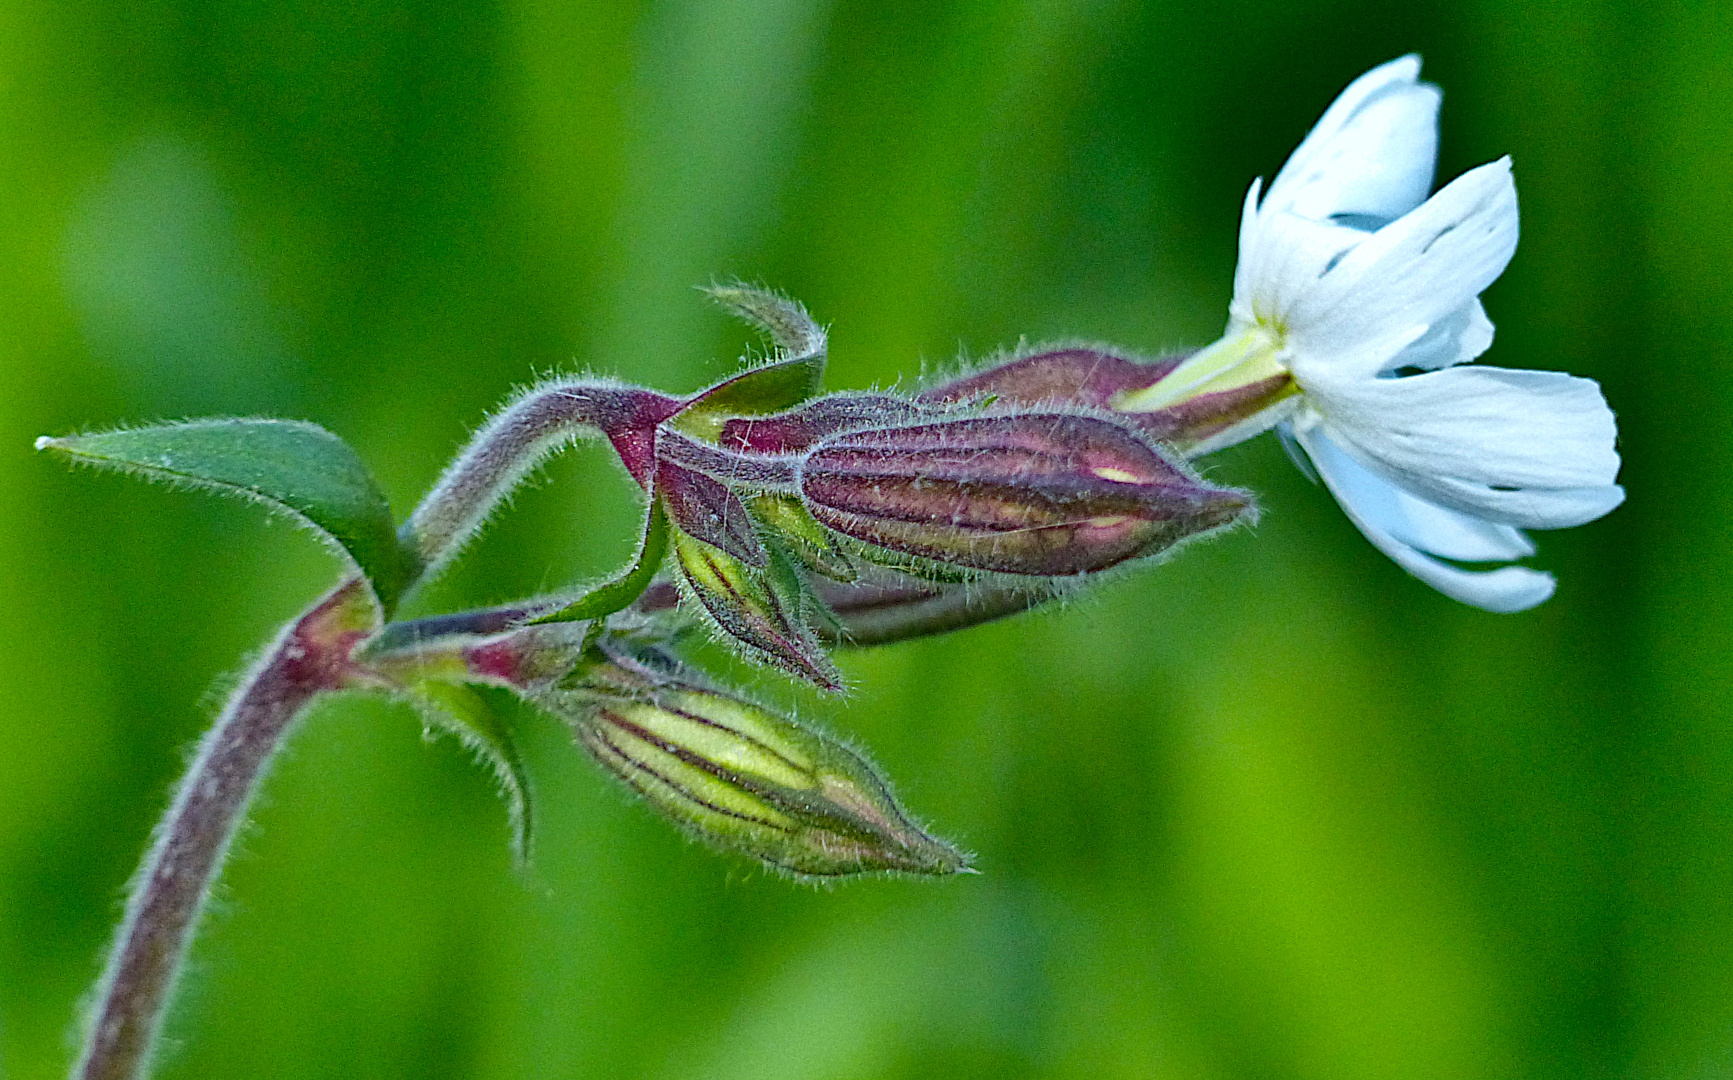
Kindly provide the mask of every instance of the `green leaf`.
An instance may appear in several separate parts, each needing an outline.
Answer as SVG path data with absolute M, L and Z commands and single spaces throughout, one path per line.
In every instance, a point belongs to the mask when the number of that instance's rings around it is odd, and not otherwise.
M 413 684 L 406 692 L 429 723 L 455 736 L 494 772 L 507 806 L 513 855 L 520 865 L 528 863 L 532 833 L 532 814 L 527 773 L 508 724 L 482 695 L 471 686 L 428 680 Z
M 599 586 L 560 610 L 532 620 L 531 624 L 552 623 L 602 618 L 624 609 L 636 600 L 651 583 L 667 552 L 670 531 L 666 513 L 660 500 L 653 499 L 643 539 L 633 564 L 617 578 Z
M 215 419 L 38 440 L 36 448 L 55 451 L 81 464 L 120 470 L 152 480 L 238 494 L 288 511 L 327 538 L 367 578 L 387 615 L 413 577 L 417 560 L 400 546 L 387 501 L 355 450 L 333 434 L 311 423 L 254 419 Z

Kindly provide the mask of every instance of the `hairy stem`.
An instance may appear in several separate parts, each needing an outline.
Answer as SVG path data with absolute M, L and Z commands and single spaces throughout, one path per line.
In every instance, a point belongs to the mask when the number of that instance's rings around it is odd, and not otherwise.
M 658 448 L 660 459 L 700 473 L 727 484 L 742 484 L 765 491 L 792 493 L 798 491 L 798 475 L 795 458 L 754 454 L 745 454 L 691 438 L 677 431 L 662 433 Z
M 404 538 L 417 550 L 425 567 L 424 580 L 446 564 L 519 480 L 559 446 L 584 432 L 598 431 L 607 436 L 639 483 L 647 482 L 655 426 L 679 409 L 681 402 L 646 390 L 588 382 L 562 381 L 535 387 L 517 399 L 477 433 L 402 528 Z
M 371 628 L 371 604 L 360 581 L 345 583 L 289 626 L 236 690 L 212 729 L 208 732 L 138 873 L 101 982 L 84 1049 L 72 1075 L 77 1080 L 135 1080 L 143 1075 L 196 922 L 248 804 L 267 765 L 293 721 L 319 693 L 344 686 L 349 680 L 347 653 Z

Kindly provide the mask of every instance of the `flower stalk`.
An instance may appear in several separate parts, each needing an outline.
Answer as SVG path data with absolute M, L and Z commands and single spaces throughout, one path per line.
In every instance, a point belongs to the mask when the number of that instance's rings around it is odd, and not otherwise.
M 538 386 L 514 401 L 478 433 L 403 527 L 403 539 L 418 553 L 428 578 L 453 557 L 518 481 L 560 446 L 589 432 L 600 432 L 609 439 L 628 471 L 642 483 L 651 468 L 655 426 L 681 408 L 682 402 L 650 391 L 590 381 L 564 380 Z

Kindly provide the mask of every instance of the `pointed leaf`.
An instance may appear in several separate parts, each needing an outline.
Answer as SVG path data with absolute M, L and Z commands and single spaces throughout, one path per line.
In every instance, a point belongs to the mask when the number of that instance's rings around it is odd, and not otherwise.
M 429 723 L 455 736 L 493 771 L 506 804 L 511 831 L 511 844 L 514 858 L 521 866 L 529 861 L 533 825 L 528 777 L 509 726 L 483 695 L 470 686 L 429 680 L 414 684 L 407 693 Z
M 155 480 L 238 494 L 286 510 L 313 527 L 339 549 L 369 581 L 387 613 L 413 576 L 414 559 L 399 544 L 387 501 L 364 464 L 349 445 L 326 430 L 310 423 L 254 419 L 213 419 L 151 427 L 37 440 L 37 448 L 56 451 L 82 464 L 119 470 Z

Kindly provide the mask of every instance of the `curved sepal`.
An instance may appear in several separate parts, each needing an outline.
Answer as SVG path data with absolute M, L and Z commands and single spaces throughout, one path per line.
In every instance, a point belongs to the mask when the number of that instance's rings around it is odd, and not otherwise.
M 826 333 L 814 321 L 800 303 L 772 291 L 737 284 L 724 286 L 714 285 L 702 290 L 713 300 L 763 332 L 784 354 L 784 358 L 792 360 L 823 356 L 826 350 Z
M 652 500 L 641 544 L 632 564 L 615 578 L 591 590 L 583 596 L 555 612 L 530 620 L 531 625 L 570 621 L 602 619 L 631 605 L 650 585 L 667 554 L 670 530 L 666 511 L 659 500 Z

